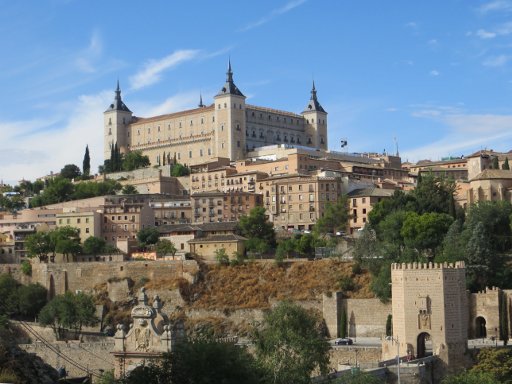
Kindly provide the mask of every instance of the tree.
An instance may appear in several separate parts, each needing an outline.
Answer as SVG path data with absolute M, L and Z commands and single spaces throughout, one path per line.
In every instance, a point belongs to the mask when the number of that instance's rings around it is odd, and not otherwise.
M 500 384 L 501 382 L 496 380 L 496 379 L 491 373 L 483 372 L 468 371 L 463 373 L 449 376 L 443 379 L 441 383 L 444 384 Z
M 453 221 L 453 217 L 447 214 L 433 212 L 420 215 L 414 212 L 409 212 L 401 228 L 401 235 L 403 236 L 405 245 L 418 251 L 419 255 L 423 255 L 432 262 L 443 241 L 444 237 Z
M 488 286 L 489 281 L 493 267 L 493 259 L 495 255 L 493 252 L 489 237 L 487 233 L 486 229 L 482 223 L 477 223 L 474 227 L 471 233 L 471 236 L 467 244 L 465 261 L 467 262 L 467 284 L 473 292 L 481 290 Z
M 157 228 L 153 227 L 146 227 L 142 229 L 137 233 L 137 237 L 139 244 L 139 246 L 144 249 L 148 247 L 157 243 L 159 239 L 159 233 Z
M 386 322 L 386 336 L 392 336 L 393 332 L 392 321 L 392 315 L 390 314 L 388 314 Z
M 42 325 L 52 327 L 57 338 L 62 338 L 64 328 L 69 328 L 73 330 L 77 333 L 81 330 L 83 326 L 91 326 L 99 322 L 95 315 L 96 310 L 92 296 L 82 293 L 74 294 L 70 292 L 66 292 L 66 294 L 56 296 L 48 303 L 43 307 L 39 314 L 39 321 Z
M 443 240 L 442 253 L 437 255 L 435 261 L 438 262 L 450 262 L 452 263 L 459 260 L 463 260 L 465 252 L 465 243 L 462 239 L 463 225 L 460 220 L 455 220 L 451 225 Z
M 171 169 L 170 174 L 174 177 L 178 177 L 190 175 L 190 168 L 186 167 L 186 166 L 179 163 L 174 163 L 170 165 Z
M 508 383 L 512 382 L 512 350 L 509 348 L 502 348 L 498 349 L 494 348 L 483 348 L 477 356 L 478 363 L 470 369 L 472 373 L 486 374 L 491 374 L 496 381 L 493 382 L 499 382 Z
M 261 378 L 264 374 L 252 355 L 243 347 L 227 343 L 222 343 L 209 339 L 197 339 L 192 341 L 178 344 L 172 353 L 164 355 L 160 365 L 152 364 L 138 367 L 129 373 L 123 383 L 128 384 L 146 383 L 151 384 L 169 383 L 176 384 L 208 384 L 213 383 L 236 384 L 242 383 L 253 384 L 262 383 Z
M 315 251 L 314 243 L 315 239 L 313 235 L 311 234 L 303 234 L 298 240 L 296 243 L 296 249 L 301 255 L 310 256 L 314 256 L 314 249 Z
M 272 247 L 275 245 L 275 232 L 272 223 L 268 222 L 265 212 L 265 208 L 261 207 L 255 207 L 250 211 L 249 215 L 242 216 L 239 220 L 238 226 L 243 236 L 247 237 L 249 239 L 257 238 L 264 241 Z
M 52 244 L 49 232 L 40 231 L 27 236 L 25 242 L 25 247 L 27 251 L 28 257 L 37 257 L 40 262 L 46 262 L 48 259 L 48 254 L 53 251 Z
M 215 258 L 219 265 L 228 265 L 229 263 L 229 257 L 225 249 L 224 248 L 220 248 L 220 249 L 215 250 Z
M 245 243 L 245 247 L 247 251 L 256 252 L 261 255 L 266 253 L 270 250 L 270 246 L 268 243 L 261 239 L 255 238 L 250 238 L 252 239 L 248 239 Z
M 314 228 L 316 233 L 321 234 L 330 233 L 334 234 L 338 231 L 346 231 L 350 215 L 348 211 L 348 201 L 346 196 L 341 196 L 336 203 L 332 204 L 326 204 L 323 216 L 317 220 L 317 222 Z
M 177 251 L 177 249 L 174 244 L 174 243 L 169 240 L 165 239 L 160 239 L 156 244 L 156 251 L 158 256 L 172 255 L 174 257 Z
M 329 345 L 321 335 L 318 329 L 318 319 L 301 307 L 290 302 L 281 302 L 264 316 L 262 326 L 254 331 L 253 338 L 257 361 L 266 372 L 268 382 L 273 384 L 310 383 L 310 375 L 316 367 L 322 375 L 326 373 L 329 359 Z
M 90 172 L 90 158 L 88 145 L 86 145 L 85 153 L 84 155 L 82 171 L 84 176 L 89 176 Z
M 47 301 L 47 296 L 48 292 L 42 285 L 38 284 L 31 284 L 27 285 L 20 285 L 17 291 L 18 301 L 18 308 L 19 314 L 28 318 L 34 319 L 38 314 L 42 308 L 46 305 Z
M 70 256 L 74 256 L 78 254 L 82 251 L 80 243 L 80 234 L 79 229 L 69 226 L 64 226 L 56 229 L 50 232 L 50 238 L 54 253 L 61 253 L 67 260 Z
M 346 338 L 347 336 L 348 321 L 347 320 L 347 314 L 345 310 L 342 310 L 340 317 L 340 325 L 339 336 L 342 338 Z
M 104 250 L 106 243 L 106 241 L 102 238 L 91 236 L 86 239 L 83 243 L 83 252 L 86 254 L 93 255 L 95 256 L 99 254 Z
M 497 156 L 496 156 L 492 158 L 492 169 L 499 169 L 499 160 Z
M 18 311 L 18 301 L 17 290 L 20 284 L 9 274 L 0 274 L 0 296 L 3 300 L 0 300 L 0 316 L 4 316 L 8 317 L 17 313 Z
M 350 374 L 346 374 L 334 381 L 335 384 L 379 384 L 383 383 L 381 378 L 375 376 L 369 373 L 361 372 L 357 372 Z
M 433 212 L 450 214 L 451 216 L 455 217 L 455 203 L 454 196 L 456 189 L 456 185 L 453 180 L 443 177 L 438 177 L 431 173 L 428 173 L 419 178 L 416 189 L 410 193 L 415 200 L 415 209 L 406 209 L 409 210 L 413 210 L 420 214 Z
M 133 194 L 137 194 L 139 193 L 136 187 L 130 184 L 126 185 L 122 188 L 122 194 L 129 195 Z
M 142 151 L 136 150 L 137 151 L 132 151 L 126 154 L 122 163 L 122 169 L 126 171 L 130 171 L 141 168 L 147 167 L 151 164 L 148 156 L 142 154 Z
M 509 161 L 508 162 L 508 157 L 506 157 L 504 162 L 502 166 L 502 169 L 505 170 L 510 170 Z
M 61 169 L 60 173 L 60 177 L 71 180 L 76 178 L 80 176 L 81 174 L 80 168 L 77 165 L 73 164 L 67 164 Z

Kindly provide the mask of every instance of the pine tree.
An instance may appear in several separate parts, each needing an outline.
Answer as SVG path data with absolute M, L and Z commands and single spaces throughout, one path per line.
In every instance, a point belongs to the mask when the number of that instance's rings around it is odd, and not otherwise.
M 90 172 L 90 157 L 89 152 L 88 145 L 86 145 L 85 153 L 84 155 L 82 172 L 84 176 L 89 176 Z
M 510 170 L 509 161 L 508 162 L 508 158 L 509 157 L 505 158 L 505 160 L 502 166 L 502 169 L 505 170 Z

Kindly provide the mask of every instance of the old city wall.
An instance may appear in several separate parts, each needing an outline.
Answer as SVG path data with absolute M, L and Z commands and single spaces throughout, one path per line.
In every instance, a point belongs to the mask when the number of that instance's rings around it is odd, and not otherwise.
M 102 371 L 99 370 L 108 371 L 114 370 L 114 361 L 113 356 L 110 352 L 113 350 L 114 344 L 112 339 L 104 342 L 99 342 L 83 343 L 76 341 L 63 342 L 65 341 L 53 342 L 48 345 L 38 342 L 30 344 L 22 344 L 18 345 L 27 352 L 35 354 L 41 358 L 48 364 L 57 369 L 61 367 L 65 368 L 69 376 L 85 376 L 87 373 L 83 368 L 88 369 L 98 374 Z M 63 358 L 63 356 L 76 363 L 82 368 L 79 368 Z
M 499 306 L 500 290 L 496 288 L 491 288 L 480 292 L 470 294 L 469 300 L 471 304 L 470 309 L 469 333 L 470 337 L 482 337 L 478 334 L 477 327 L 477 319 L 482 318 L 485 320 L 485 324 L 486 332 L 488 337 L 497 337 L 500 324 L 499 317 Z
M 342 313 L 345 312 L 347 319 L 347 329 L 349 337 L 380 337 L 385 334 L 387 317 L 392 313 L 391 304 L 389 303 L 384 304 L 378 299 L 344 299 L 341 291 L 332 293 L 324 294 L 322 304 L 323 316 L 325 321 L 329 336 L 333 338 L 339 336 L 339 329 Z
M 188 261 L 135 261 L 103 263 L 79 263 L 45 264 L 33 263 L 32 268 L 32 278 L 21 273 L 20 265 L 13 264 L 7 265 L 0 265 L 0 273 L 9 273 L 17 280 L 25 284 L 32 282 L 41 284 L 48 289 L 51 295 L 62 294 L 68 290 L 74 292 L 79 290 L 86 291 L 91 291 L 99 285 L 112 281 L 129 278 L 136 282 L 142 279 L 157 280 L 165 280 L 182 278 L 194 283 L 199 267 L 194 260 Z

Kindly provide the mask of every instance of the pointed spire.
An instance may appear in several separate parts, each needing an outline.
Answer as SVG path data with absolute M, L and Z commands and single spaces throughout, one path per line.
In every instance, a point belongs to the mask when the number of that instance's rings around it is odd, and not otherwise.
M 228 83 L 232 83 L 233 81 L 233 74 L 231 66 L 230 57 L 228 60 L 228 70 L 226 74 L 227 76 L 226 80 Z
M 124 111 L 131 112 L 122 100 L 121 96 L 121 92 L 119 80 L 118 78 L 115 92 L 115 96 L 114 103 L 111 104 L 107 110 L 107 111 L 114 110 L 120 110 Z
M 313 111 L 324 112 L 325 114 L 325 111 L 321 105 L 318 101 L 316 88 L 314 80 L 312 82 L 311 97 L 309 102 L 304 112 Z
M 315 100 L 316 102 L 317 98 L 317 93 L 314 80 L 313 79 L 312 85 L 311 96 L 311 100 Z
M 205 107 L 204 103 L 203 105 L 202 95 L 200 92 L 200 99 L 198 107 L 201 108 Z
M 229 57 L 228 64 L 228 69 L 226 73 L 226 82 L 224 86 L 221 90 L 217 95 L 218 96 L 225 94 L 230 94 L 240 96 L 244 96 L 234 83 L 233 79 L 233 75 L 231 63 L 230 59 Z

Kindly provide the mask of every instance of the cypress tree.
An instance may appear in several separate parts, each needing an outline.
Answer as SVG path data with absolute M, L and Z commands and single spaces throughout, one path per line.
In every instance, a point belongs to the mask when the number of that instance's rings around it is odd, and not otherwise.
M 346 338 L 347 336 L 347 314 L 345 310 L 342 310 L 341 314 L 340 325 L 340 332 L 339 334 L 341 338 Z
M 84 155 L 82 172 L 84 176 L 89 176 L 90 172 L 90 157 L 89 152 L 88 145 L 86 145 L 85 153 Z
M 392 315 L 390 314 L 388 314 L 386 324 L 386 336 L 392 336 Z
M 492 169 L 499 169 L 499 164 L 498 157 L 493 157 L 492 162 Z
M 111 148 L 110 165 L 108 171 L 111 172 L 115 171 L 114 170 L 115 164 L 115 150 L 114 145 L 115 144 L 111 143 Z
M 164 150 L 163 155 L 163 164 L 161 165 L 165 166 L 166 164 L 166 154 Z
M 502 291 L 500 291 L 499 311 L 500 329 L 499 334 L 500 340 L 503 340 L 505 346 L 507 345 L 509 336 L 508 323 L 508 316 L 507 295 Z
M 509 157 L 505 158 L 505 160 L 502 166 L 502 169 L 505 170 L 510 170 L 509 161 L 508 162 L 508 158 Z

